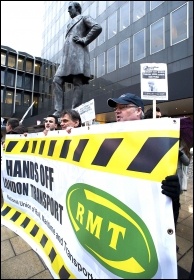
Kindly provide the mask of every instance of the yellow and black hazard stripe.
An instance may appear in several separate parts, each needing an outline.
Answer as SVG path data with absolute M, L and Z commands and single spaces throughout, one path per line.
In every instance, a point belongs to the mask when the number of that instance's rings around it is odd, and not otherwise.
M 136 177 L 146 179 L 160 181 L 163 177 L 165 173 L 165 167 L 168 166 L 168 171 L 172 165 L 171 174 L 175 173 L 175 167 L 171 164 L 170 159 L 178 157 L 179 135 L 179 131 L 136 131 L 132 132 L 124 132 L 96 134 L 88 134 L 76 136 L 69 136 L 63 137 L 59 136 L 51 138 L 29 139 L 8 140 L 6 146 L 6 154 L 25 154 L 37 156 L 70 163 L 82 167 L 95 170 L 128 176 Z
M 16 226 L 24 231 L 30 238 L 34 240 L 41 250 L 44 251 L 45 255 L 48 257 L 52 267 L 53 271 L 58 275 L 59 275 L 59 279 L 76 279 L 75 275 L 71 273 L 71 272 L 66 266 L 62 257 L 58 252 L 55 247 L 53 243 L 49 238 L 42 228 L 37 223 L 37 222 L 23 212 L 21 212 L 17 209 L 13 208 L 13 207 L 6 203 L 5 202 L 1 210 L 1 216 L 6 220 L 10 222 L 13 222 Z

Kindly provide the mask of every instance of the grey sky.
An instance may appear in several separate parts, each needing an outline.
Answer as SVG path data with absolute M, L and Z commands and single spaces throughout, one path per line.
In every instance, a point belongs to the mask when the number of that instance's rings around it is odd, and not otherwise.
M 44 1 L 1 1 L 1 44 L 12 48 L 17 51 L 21 51 L 26 52 L 34 56 L 41 56 L 42 45 L 43 17 L 44 5 Z

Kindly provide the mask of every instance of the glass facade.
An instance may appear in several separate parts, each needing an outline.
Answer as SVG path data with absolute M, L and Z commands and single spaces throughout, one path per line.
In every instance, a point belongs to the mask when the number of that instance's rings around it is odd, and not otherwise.
M 48 101 L 49 87 L 52 82 L 52 73 L 55 73 L 56 69 L 55 64 L 48 61 L 44 59 L 36 58 L 26 54 L 19 52 L 14 51 L 8 47 L 1 47 L 1 101 L 2 105 L 1 108 L 1 112 L 2 116 L 6 118 L 12 116 L 16 117 L 20 119 L 24 115 L 26 111 L 33 101 L 36 101 L 36 109 L 34 105 L 28 116 L 38 114 L 42 112 L 46 113 L 53 108 L 52 100 L 49 95 L 49 103 Z M 45 93 L 45 87 L 48 90 Z M 40 86 L 42 83 L 42 87 Z
M 92 96 L 99 99 L 99 96 L 107 94 L 107 98 L 124 92 L 123 87 L 137 89 L 140 95 L 140 78 L 136 79 L 140 74 L 140 64 L 145 62 L 166 63 L 170 65 L 177 64 L 178 57 L 183 55 L 172 46 L 180 44 L 190 39 L 189 43 L 191 46 L 192 32 L 189 36 L 189 27 L 193 21 L 192 12 L 192 7 L 189 11 L 189 5 L 193 5 L 191 1 L 80 1 L 83 16 L 89 15 L 95 19 L 103 28 L 102 32 L 96 40 L 89 44 L 91 75 L 91 83 L 84 87 L 84 98 L 83 102 L 87 102 Z M 67 26 L 71 20 L 67 11 L 69 2 L 67 1 L 45 1 L 44 30 L 43 36 L 44 40 L 42 56 L 58 65 L 61 61 L 63 44 L 64 44 Z M 71 107 L 71 89 L 70 94 L 66 94 L 64 106 Z M 170 66 L 170 74 L 183 70 L 179 65 L 180 70 Z M 185 57 L 190 55 L 188 52 L 188 46 L 184 45 Z M 95 105 L 100 114 L 100 105 Z M 173 56 L 169 54 L 172 52 L 177 54 Z M 190 62 L 188 68 L 192 67 Z M 179 98 L 184 98 L 180 94 Z
M 96 114 L 101 113 L 101 106 L 100 101 L 106 94 L 106 100 L 111 97 L 116 97 L 125 91 L 130 92 L 130 90 L 134 91 L 140 95 L 140 64 L 145 62 L 166 63 L 168 66 L 170 100 L 183 99 L 185 90 L 179 85 L 175 86 L 174 80 L 179 81 L 179 78 L 173 78 L 181 72 L 180 76 L 189 77 L 185 70 L 189 71 L 193 67 L 192 63 L 193 23 L 193 1 L 77 1 L 81 4 L 82 10 L 82 15 L 89 15 L 95 19 L 103 28 L 102 33 L 93 42 L 89 44 L 90 57 L 91 79 L 88 85 L 84 85 L 84 96 L 83 103 L 95 98 Z M 50 109 L 54 109 L 53 100 L 53 87 L 52 80 L 58 66 L 59 66 L 62 56 L 62 51 L 65 40 L 67 27 L 71 20 L 68 11 L 68 7 L 69 1 L 44 1 L 45 8 L 44 19 L 43 46 L 41 54 L 42 59 L 37 59 L 20 52 L 14 52 L 5 48 L 1 48 L 1 81 L 3 100 L 7 100 L 6 90 L 12 91 L 13 96 L 13 100 L 16 100 L 15 95 L 20 92 L 20 97 L 12 108 L 13 113 L 17 107 L 22 107 L 27 101 L 32 102 L 36 98 L 38 113 L 43 112 L 47 113 L 46 106 Z M 72 92 L 73 88 L 71 84 L 64 84 L 64 108 L 71 108 Z M 109 112 L 110 108 L 104 105 L 103 112 Z M 24 95 L 30 93 L 30 98 L 24 98 Z M 191 87 L 185 92 L 192 92 Z

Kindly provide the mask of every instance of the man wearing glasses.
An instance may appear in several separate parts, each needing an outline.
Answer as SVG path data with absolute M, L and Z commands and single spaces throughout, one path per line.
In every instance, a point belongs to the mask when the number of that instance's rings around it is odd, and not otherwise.
M 107 102 L 110 107 L 114 108 L 116 120 L 118 122 L 122 121 L 139 120 L 144 118 L 144 106 L 143 102 L 137 95 L 129 93 L 127 93 L 122 95 L 118 98 L 109 98 Z
M 116 120 L 118 122 L 124 121 L 139 120 L 144 119 L 144 106 L 143 102 L 139 96 L 135 95 L 136 94 L 126 93 L 117 98 L 109 98 L 107 101 L 108 105 L 114 109 Z M 173 210 L 175 226 L 176 228 L 177 218 L 177 214 L 179 211 L 179 205 L 180 185 L 179 180 L 177 175 L 170 175 L 172 176 L 168 176 L 161 182 L 162 184 L 161 189 L 162 187 L 162 193 L 170 197 L 171 197 L 172 201 Z

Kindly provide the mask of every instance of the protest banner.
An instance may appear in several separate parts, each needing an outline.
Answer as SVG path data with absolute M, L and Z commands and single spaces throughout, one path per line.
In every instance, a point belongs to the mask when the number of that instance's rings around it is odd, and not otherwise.
M 134 121 L 99 125 L 91 125 L 89 130 L 85 127 L 73 129 L 69 135 L 66 131 L 49 131 L 47 137 L 42 133 L 36 133 L 30 134 L 26 137 L 21 135 L 7 135 L 5 153 L 2 160 L 2 187 L 4 202 L 1 213 L 2 223 L 22 237 L 42 258 L 55 279 L 177 279 L 176 241 L 171 199 L 161 193 L 161 181 L 167 176 L 175 173 L 177 164 L 179 141 L 179 119 L 166 118 L 162 119 Z

